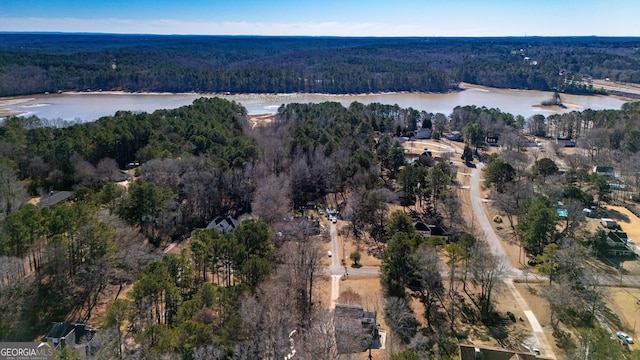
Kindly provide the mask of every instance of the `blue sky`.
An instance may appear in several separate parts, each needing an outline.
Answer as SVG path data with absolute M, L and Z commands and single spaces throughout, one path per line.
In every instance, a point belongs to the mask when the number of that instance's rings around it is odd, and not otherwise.
M 637 24 L 640 5 L 638 0 L 458 0 L 322 0 L 207 0 L 186 0 L 182 1 L 152 0 L 0 0 L 0 31 L 43 31 L 174 34 L 252 35 L 371 36 L 581 36 L 587 35 L 610 36 L 640 36 L 640 28 Z

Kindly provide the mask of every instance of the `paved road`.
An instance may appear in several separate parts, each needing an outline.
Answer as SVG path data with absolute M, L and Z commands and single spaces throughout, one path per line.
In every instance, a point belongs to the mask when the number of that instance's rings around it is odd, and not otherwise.
M 481 229 L 482 234 L 490 248 L 493 255 L 497 257 L 503 261 L 505 265 L 505 276 L 509 278 L 525 278 L 523 271 L 512 266 L 508 259 L 500 241 L 494 231 L 492 225 L 485 212 L 483 206 L 483 201 L 480 190 L 480 174 L 484 164 L 477 164 L 476 167 L 471 170 L 470 181 L 470 194 L 472 210 L 476 220 Z
M 379 266 L 372 266 L 356 268 L 348 268 L 340 264 L 340 259 L 344 259 L 346 264 L 347 262 L 346 254 L 341 254 L 338 245 L 338 237 L 336 224 L 330 223 L 330 228 L 329 228 L 331 239 L 332 262 L 330 266 L 323 271 L 331 277 L 331 301 L 330 308 L 334 310 L 339 293 L 340 281 L 347 273 L 349 277 L 379 276 Z
M 493 255 L 503 260 L 505 268 L 505 283 L 510 291 L 513 295 L 516 302 L 523 311 L 528 320 L 532 328 L 531 344 L 531 348 L 538 348 L 544 356 L 555 358 L 553 349 L 541 328 L 537 319 L 522 296 L 514 285 L 513 281 L 527 278 L 541 282 L 542 278 L 532 274 L 526 274 L 521 270 L 513 266 L 508 259 L 505 251 L 500 240 L 494 231 L 492 225 L 487 216 L 484 210 L 480 189 L 480 175 L 483 164 L 479 164 L 472 169 L 470 177 L 470 194 L 472 209 L 476 220 L 481 229 L 483 237 L 487 243 Z

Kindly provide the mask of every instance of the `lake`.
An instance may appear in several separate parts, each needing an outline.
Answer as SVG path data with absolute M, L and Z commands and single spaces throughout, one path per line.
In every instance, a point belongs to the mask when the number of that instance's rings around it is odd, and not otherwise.
M 279 105 L 291 103 L 318 103 L 328 101 L 336 101 L 346 106 L 355 101 L 367 104 L 375 102 L 386 104 L 396 104 L 402 107 L 449 115 L 454 107 L 466 105 L 485 106 L 489 108 L 496 108 L 515 115 L 522 115 L 526 118 L 536 114 L 546 115 L 590 108 L 595 110 L 610 109 L 619 109 L 625 101 L 614 97 L 562 95 L 563 102 L 568 105 L 568 109 L 546 109 L 532 106 L 552 97 L 552 92 L 498 89 L 471 86 L 466 90 L 444 94 L 418 93 L 367 94 L 359 95 L 297 94 L 256 94 L 216 95 L 242 104 L 250 114 L 276 113 Z M 113 115 L 118 110 L 153 112 L 158 109 L 171 109 L 191 104 L 194 99 L 204 96 L 214 96 L 199 94 L 148 94 L 98 92 L 94 93 L 69 93 L 0 99 L 0 113 L 16 113 L 24 115 L 35 115 L 41 118 L 50 120 L 59 119 L 70 121 L 93 121 L 103 116 Z

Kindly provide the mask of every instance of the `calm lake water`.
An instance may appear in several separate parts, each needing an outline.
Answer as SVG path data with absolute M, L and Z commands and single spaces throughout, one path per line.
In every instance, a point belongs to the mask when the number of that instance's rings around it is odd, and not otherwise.
M 402 107 L 449 115 L 454 107 L 461 105 L 473 105 L 499 109 L 506 112 L 527 117 L 537 114 L 549 115 L 558 112 L 565 112 L 590 108 L 595 110 L 610 109 L 619 109 L 625 101 L 613 97 L 562 95 L 563 100 L 570 108 L 554 110 L 531 106 L 551 98 L 552 93 L 539 91 L 472 88 L 463 91 L 444 94 L 405 93 L 358 95 L 294 94 L 256 94 L 222 95 L 217 96 L 238 102 L 247 108 L 249 114 L 275 113 L 280 105 L 291 103 L 318 103 L 328 101 L 337 101 L 346 106 L 355 101 L 367 104 L 375 102 L 386 104 L 396 104 Z M 191 94 L 147 94 L 81 93 L 73 94 L 42 95 L 20 98 L 0 99 L 0 113 L 8 111 L 25 115 L 34 115 L 48 120 L 60 119 L 71 121 L 93 121 L 103 116 L 113 115 L 118 110 L 153 112 L 158 109 L 171 109 L 190 104 L 196 98 L 213 95 Z

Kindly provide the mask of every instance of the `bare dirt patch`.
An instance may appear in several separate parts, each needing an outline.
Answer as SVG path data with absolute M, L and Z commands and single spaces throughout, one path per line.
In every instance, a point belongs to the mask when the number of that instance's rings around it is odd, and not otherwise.
M 275 119 L 276 115 L 274 114 L 256 114 L 254 115 L 248 115 L 248 120 L 252 128 L 253 128 L 257 126 L 265 126 L 271 124 Z

